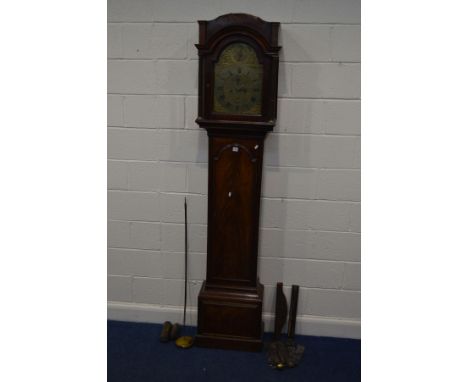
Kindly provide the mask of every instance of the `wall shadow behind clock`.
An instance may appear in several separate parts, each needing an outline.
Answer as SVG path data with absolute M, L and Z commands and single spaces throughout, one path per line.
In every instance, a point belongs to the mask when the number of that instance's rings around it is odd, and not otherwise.
M 199 42 L 196 46 L 199 54 L 199 99 L 197 124 L 207 130 L 209 141 L 207 275 L 198 298 L 198 322 L 196 345 L 221 348 L 256 351 L 262 348 L 263 325 L 262 321 L 263 287 L 257 276 L 258 237 L 263 154 L 265 134 L 272 130 L 276 122 L 278 75 L 278 35 L 279 23 L 265 21 L 255 16 L 244 14 L 227 14 L 210 21 L 199 21 Z

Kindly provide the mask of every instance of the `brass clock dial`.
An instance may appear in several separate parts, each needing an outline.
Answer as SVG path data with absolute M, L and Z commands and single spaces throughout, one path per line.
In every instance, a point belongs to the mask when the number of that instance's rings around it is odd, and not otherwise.
M 235 115 L 261 115 L 263 67 L 258 61 L 255 51 L 252 47 L 245 43 L 234 43 L 227 46 L 221 54 L 218 61 L 215 65 L 214 74 L 214 104 L 213 110 L 217 113 Z

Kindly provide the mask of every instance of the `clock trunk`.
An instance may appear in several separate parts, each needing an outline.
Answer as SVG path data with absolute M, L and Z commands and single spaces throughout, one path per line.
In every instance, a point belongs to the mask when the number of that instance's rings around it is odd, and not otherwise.
M 210 148 L 209 201 L 209 231 L 208 235 L 209 255 L 207 262 L 207 283 L 220 286 L 224 285 L 240 287 L 252 287 L 256 286 L 257 266 L 257 258 L 259 199 L 262 165 L 263 138 L 245 138 L 210 136 L 209 141 Z

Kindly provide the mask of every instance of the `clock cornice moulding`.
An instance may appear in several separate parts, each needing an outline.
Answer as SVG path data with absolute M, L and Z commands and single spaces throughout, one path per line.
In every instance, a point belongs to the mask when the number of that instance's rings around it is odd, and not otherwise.
M 218 43 L 220 39 L 220 35 L 226 36 L 230 34 L 239 33 L 252 35 L 264 46 L 265 50 L 269 50 L 272 52 L 278 52 L 280 48 L 278 45 L 278 31 L 280 24 L 279 22 L 269 22 L 264 20 L 259 17 L 244 13 L 230 13 L 218 17 L 212 20 L 199 20 L 198 22 L 200 29 L 200 36 L 199 43 L 194 45 L 198 48 L 203 50 Z

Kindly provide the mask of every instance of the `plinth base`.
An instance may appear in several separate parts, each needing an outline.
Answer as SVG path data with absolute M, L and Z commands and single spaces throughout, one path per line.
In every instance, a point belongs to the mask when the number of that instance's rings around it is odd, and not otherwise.
M 207 288 L 204 282 L 198 298 L 198 326 L 197 335 L 194 340 L 196 346 L 248 351 L 261 351 L 263 344 L 262 340 L 263 332 L 262 314 L 263 294 L 263 285 L 258 282 L 256 288 L 249 291 L 229 290 L 214 288 Z

